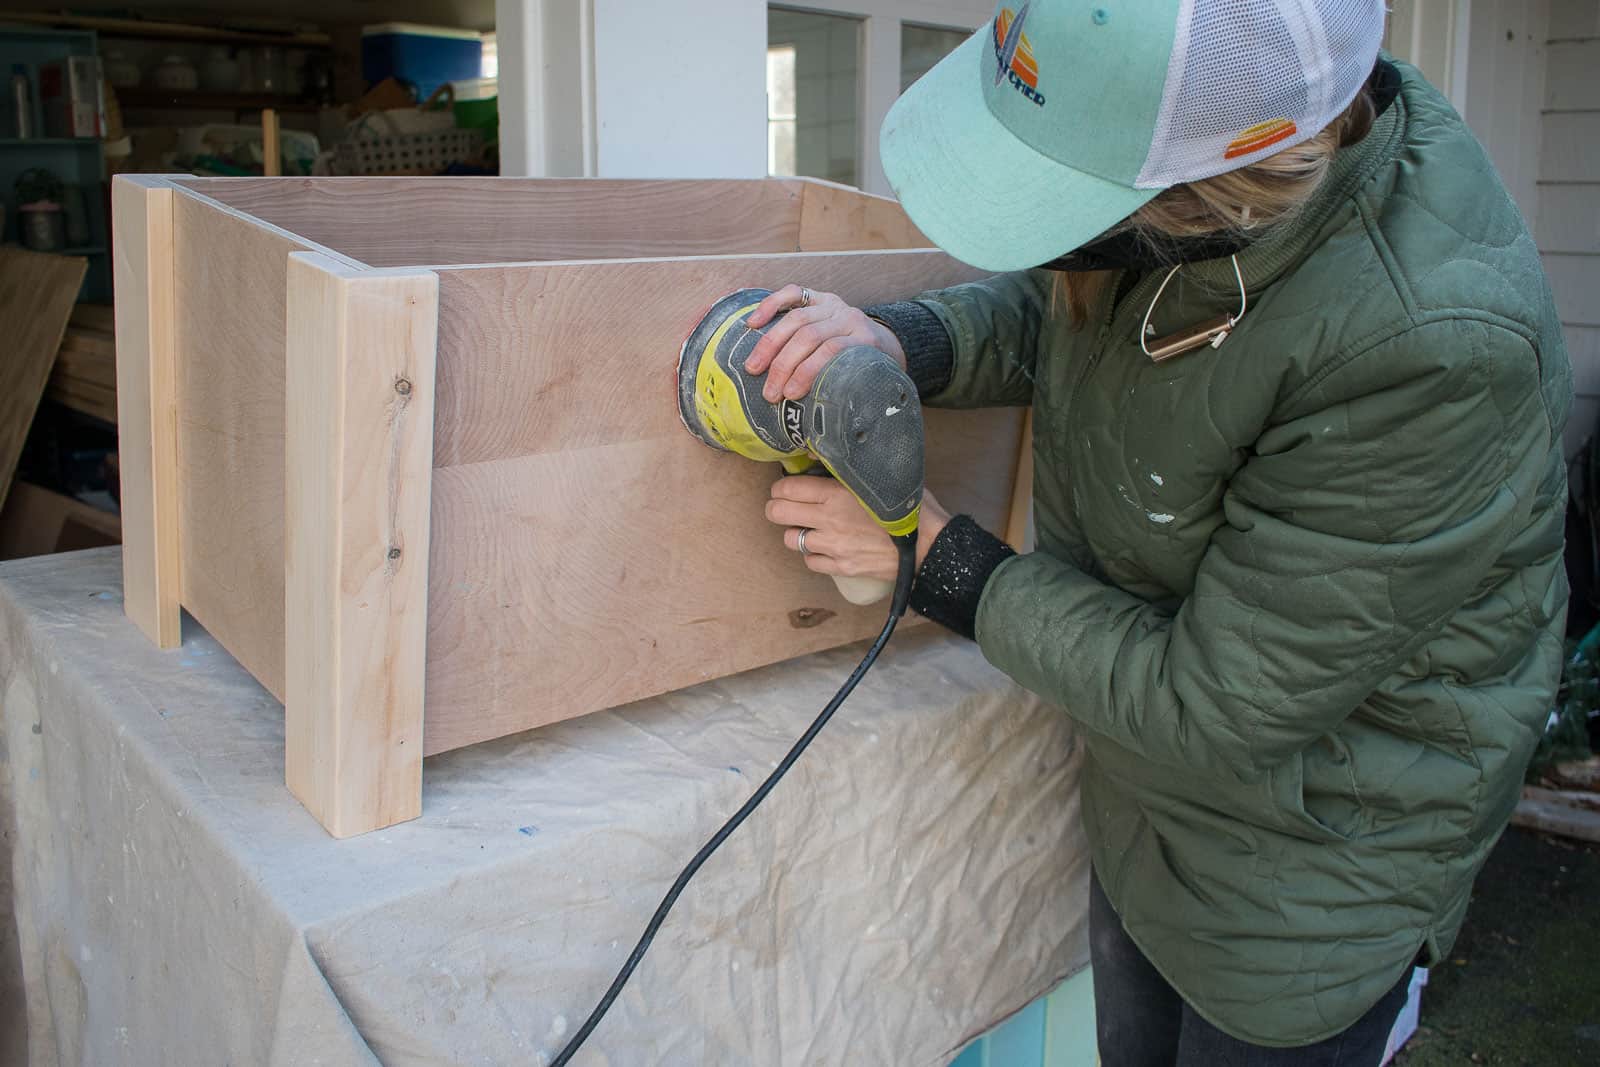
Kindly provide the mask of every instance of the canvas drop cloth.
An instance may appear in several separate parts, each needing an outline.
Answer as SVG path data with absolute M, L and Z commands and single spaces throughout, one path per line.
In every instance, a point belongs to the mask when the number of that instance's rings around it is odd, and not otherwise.
M 192 621 L 180 650 L 157 651 L 122 616 L 115 548 L 0 565 L 0 826 L 5 856 L 0 943 L 0 1054 L 10 1064 L 25 1039 L 33 1065 L 524 1065 L 544 1063 L 592 1007 L 680 866 L 753 789 L 847 674 L 861 647 L 809 657 L 426 760 L 422 818 L 344 842 L 330 838 L 284 789 L 282 707 Z M 928 628 L 901 636 L 777 791 L 692 882 L 623 996 L 576 1062 L 586 1065 L 933 1065 L 1085 964 L 1087 860 L 1077 809 L 1078 755 L 1065 716 L 1011 685 L 970 645 Z

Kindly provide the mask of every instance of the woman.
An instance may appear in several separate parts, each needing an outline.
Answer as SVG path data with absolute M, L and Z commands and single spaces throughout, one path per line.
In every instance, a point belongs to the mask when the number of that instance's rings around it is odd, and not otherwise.
M 1195 0 L 1128 7 L 1038 0 L 1007 9 L 900 99 L 881 133 L 885 169 L 913 220 L 944 249 L 999 276 L 864 312 L 790 285 L 751 316 L 755 326 L 790 308 L 750 358 L 770 397 L 800 395 L 837 350 L 866 341 L 900 358 L 932 406 L 1033 405 L 1037 551 L 1021 556 L 970 520 L 926 500 L 914 607 L 979 644 L 987 659 L 1075 719 L 1087 744 L 1082 796 L 1093 861 L 1092 948 L 1102 1061 L 1108 1064 L 1377 1064 L 1414 963 L 1431 966 L 1451 949 L 1479 868 L 1508 819 L 1557 682 L 1566 591 L 1561 565 L 1564 470 L 1560 447 L 1571 376 L 1535 246 L 1480 147 L 1440 95 L 1414 71 L 1378 58 L 1384 6 L 1376 0 Z M 893 577 L 894 550 L 844 490 L 821 479 L 790 478 L 776 484 L 767 514 L 814 572 Z

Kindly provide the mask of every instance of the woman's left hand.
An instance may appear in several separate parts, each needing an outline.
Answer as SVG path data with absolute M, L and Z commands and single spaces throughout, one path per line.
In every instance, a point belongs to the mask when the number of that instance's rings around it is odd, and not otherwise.
M 800 530 L 806 530 L 804 564 L 813 572 L 839 576 L 876 578 L 893 582 L 897 576 L 898 556 L 891 538 L 847 489 L 832 478 L 804 475 L 785 477 L 773 485 L 765 513 L 769 521 L 786 528 L 782 536 L 788 549 L 799 552 Z M 930 545 L 950 518 L 930 493 L 923 492 L 916 559 L 919 569 Z

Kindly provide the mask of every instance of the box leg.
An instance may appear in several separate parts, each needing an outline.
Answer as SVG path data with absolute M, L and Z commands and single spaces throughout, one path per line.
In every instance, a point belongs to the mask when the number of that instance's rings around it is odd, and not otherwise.
M 313 253 L 293 253 L 288 271 L 286 395 L 286 781 L 293 794 L 338 838 L 412 819 L 420 814 L 438 279 L 431 271 L 360 271 Z
M 165 649 L 180 644 L 180 590 L 177 491 L 177 426 L 173 190 L 170 183 L 156 176 L 118 177 L 113 185 L 115 315 L 119 449 L 125 612 L 154 643 Z

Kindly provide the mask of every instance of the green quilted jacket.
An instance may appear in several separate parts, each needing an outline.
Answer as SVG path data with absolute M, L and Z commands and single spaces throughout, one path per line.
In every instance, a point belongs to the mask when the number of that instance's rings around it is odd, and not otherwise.
M 1132 938 L 1193 1007 L 1224 1031 L 1257 1044 L 1288 1047 L 1326 1038 L 1353 1023 L 1422 956 L 1430 963 L 1446 955 L 1462 921 L 1474 877 L 1507 822 L 1558 682 L 1567 589 L 1562 564 L 1565 471 L 1560 446 L 1572 382 L 1555 309 L 1532 238 L 1480 146 L 1443 98 L 1407 67 L 1400 95 L 1362 142 L 1344 150 L 1314 203 L 1239 255 L 1251 307 L 1227 341 L 1156 365 L 1140 351 L 1137 333 L 1162 273 L 1117 279 L 1083 329 L 1073 329 L 1045 271 L 1007 275 L 922 296 L 955 345 L 954 377 L 932 406 L 1034 405 L 1036 551 L 1003 562 L 982 591 L 976 635 L 985 656 L 1023 685 L 1060 704 L 1080 727 L 1088 749 L 1081 794 L 1095 869 Z M 1151 321 L 1158 338 L 1238 306 L 1233 268 L 1227 258 L 1186 266 L 1168 287 Z

